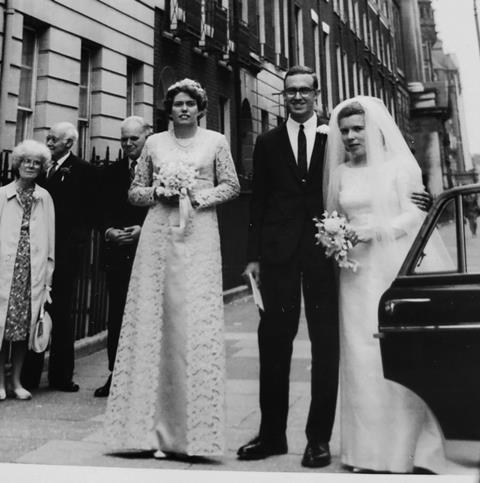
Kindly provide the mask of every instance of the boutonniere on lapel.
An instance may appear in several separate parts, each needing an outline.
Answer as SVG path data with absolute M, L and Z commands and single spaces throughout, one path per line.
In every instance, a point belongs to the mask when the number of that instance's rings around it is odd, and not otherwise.
M 321 124 L 316 128 L 316 132 L 320 134 L 327 135 L 328 135 L 329 131 L 329 126 L 326 124 Z
M 65 177 L 69 175 L 71 171 L 71 166 L 66 166 L 68 167 L 60 167 L 59 169 L 59 173 L 61 176 L 61 182 L 63 182 L 65 178 Z

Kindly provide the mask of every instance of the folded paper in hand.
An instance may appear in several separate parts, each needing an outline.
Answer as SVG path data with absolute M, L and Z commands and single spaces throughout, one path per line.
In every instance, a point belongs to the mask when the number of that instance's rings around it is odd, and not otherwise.
M 249 279 L 252 290 L 253 297 L 254 301 L 258 308 L 264 311 L 264 307 L 263 300 L 256 281 L 252 274 L 253 273 L 249 273 Z

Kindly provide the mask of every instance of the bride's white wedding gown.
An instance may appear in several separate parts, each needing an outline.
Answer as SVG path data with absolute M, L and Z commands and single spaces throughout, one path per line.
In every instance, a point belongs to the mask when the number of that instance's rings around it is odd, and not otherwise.
M 411 472 L 414 466 L 426 468 L 437 473 L 447 472 L 442 433 L 434 417 L 424 402 L 411 391 L 400 385 L 384 379 L 383 375 L 379 341 L 373 336 L 378 330 L 377 308 L 380 297 L 392 282 L 409 247 L 421 220 L 421 214 L 409 199 L 410 187 L 394 163 L 385 163 L 381 178 L 388 190 L 390 199 L 385 211 L 392 214 L 389 222 L 398 235 L 393 247 L 377 239 L 356 245 L 351 252 L 351 257 L 359 262 L 360 266 L 356 273 L 347 269 L 340 270 L 339 306 L 340 314 L 340 400 L 341 456 L 342 463 L 351 466 L 378 471 Z M 347 216 L 352 226 L 359 231 L 376 227 L 372 214 L 371 167 L 355 167 L 345 164 L 339 167 L 336 175 L 340 176 L 339 201 L 338 211 Z

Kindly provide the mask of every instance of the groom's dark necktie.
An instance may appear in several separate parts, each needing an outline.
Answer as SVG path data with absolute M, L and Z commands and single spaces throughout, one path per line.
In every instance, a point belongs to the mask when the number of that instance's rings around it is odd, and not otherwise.
M 297 156 L 298 156 L 297 160 L 302 179 L 306 178 L 308 173 L 307 158 L 307 145 L 306 138 L 304 130 L 304 126 L 302 123 L 299 127 L 298 138 L 298 151 Z

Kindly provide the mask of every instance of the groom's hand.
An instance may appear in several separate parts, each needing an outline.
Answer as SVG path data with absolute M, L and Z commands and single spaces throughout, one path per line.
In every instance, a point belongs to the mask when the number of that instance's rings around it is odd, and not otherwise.
M 411 199 L 414 204 L 421 210 L 427 212 L 431 207 L 433 202 L 433 198 L 432 197 L 428 192 L 424 190 L 423 192 L 413 192 L 411 195 Z
M 246 267 L 242 275 L 246 278 L 247 282 L 249 278 L 249 274 L 253 274 L 252 275 L 257 284 L 257 286 L 260 286 L 260 263 L 258 262 L 249 262 Z

